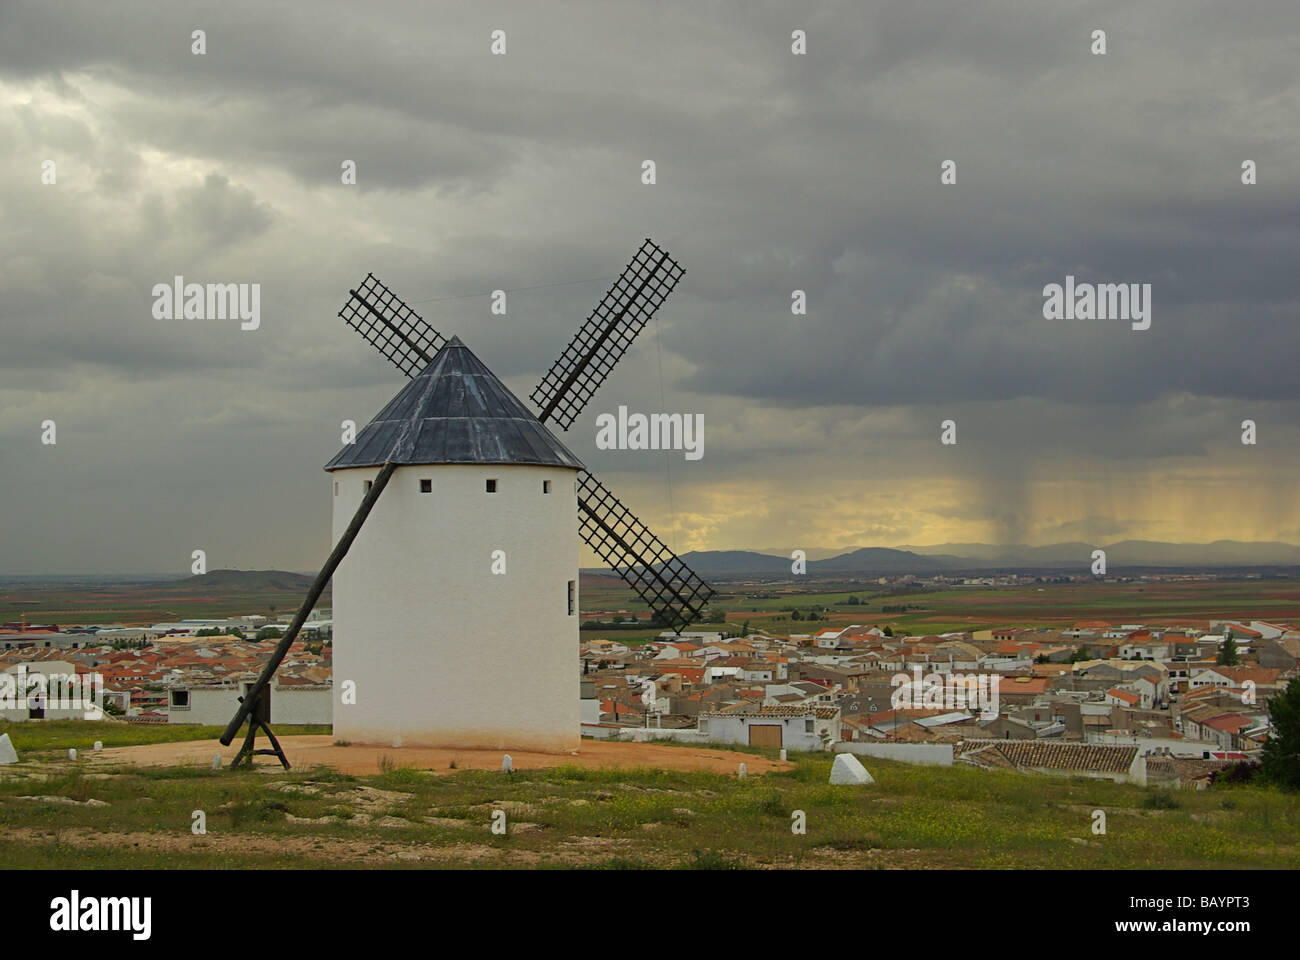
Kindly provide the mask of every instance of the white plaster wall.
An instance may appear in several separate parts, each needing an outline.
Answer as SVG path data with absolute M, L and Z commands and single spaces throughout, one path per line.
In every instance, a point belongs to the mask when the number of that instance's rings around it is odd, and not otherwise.
M 834 753 L 851 753 L 855 755 L 886 759 L 916 765 L 939 766 L 953 766 L 953 744 L 840 742 L 833 745 L 832 749 Z
M 707 721 L 706 729 L 699 731 L 705 741 L 715 743 L 749 744 L 749 725 L 778 725 L 782 727 L 782 744 L 786 749 L 801 751 L 823 751 L 825 746 L 816 732 L 810 733 L 806 731 L 806 722 L 811 716 L 785 717 L 753 717 L 749 715 L 736 714 L 723 716 L 710 716 L 699 718 Z
M 285 687 L 272 687 L 272 725 L 319 724 L 328 724 L 332 723 L 333 701 L 332 687 L 292 685 Z
M 400 736 L 403 744 L 550 750 L 575 750 L 580 742 L 577 595 L 578 566 L 577 471 L 568 468 L 509 465 L 436 465 L 398 467 L 333 579 L 334 734 L 338 738 L 360 743 L 391 743 Z M 334 541 L 346 529 L 378 467 L 334 471 Z M 493 550 L 505 551 L 506 574 L 491 573 Z M 567 582 L 575 582 L 575 615 L 568 614 Z M 355 705 L 345 701 L 348 680 L 356 683 Z M 419 492 L 421 478 L 432 479 L 432 494 Z M 497 493 L 485 493 L 488 478 L 497 479 Z M 543 481 L 551 481 L 551 493 L 543 494 Z
M 227 725 L 239 707 L 238 698 L 240 694 L 239 688 L 227 688 L 189 689 L 189 708 L 177 708 L 171 707 L 171 691 L 168 692 L 168 722 L 172 724 Z
M 330 724 L 332 710 L 332 691 L 326 687 L 306 687 L 294 686 L 281 688 L 272 683 L 271 726 L 303 724 Z M 187 709 L 178 709 L 170 706 L 170 691 L 168 703 L 168 723 L 175 724 L 226 726 L 240 706 L 238 699 L 242 692 L 242 687 L 227 687 L 189 688 L 191 706 Z

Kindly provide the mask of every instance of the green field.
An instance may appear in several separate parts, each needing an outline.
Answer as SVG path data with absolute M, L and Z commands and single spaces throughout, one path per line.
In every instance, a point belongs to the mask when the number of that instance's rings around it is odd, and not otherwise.
M 744 624 L 778 634 L 806 633 L 858 623 L 886 625 L 913 635 L 999 626 L 1066 626 L 1085 619 L 1156 624 L 1237 617 L 1300 621 L 1300 583 L 1290 578 L 1263 580 L 1213 580 L 1167 583 L 1076 583 L 977 589 L 957 588 L 899 594 L 878 585 L 815 580 L 797 589 L 788 585 L 766 588 L 720 582 L 709 612 L 725 614 L 727 628 L 736 633 Z M 0 620 L 13 621 L 25 616 L 29 623 L 115 622 L 141 624 L 192 617 L 221 618 L 253 613 L 285 618 L 297 609 L 310 577 L 269 571 L 214 571 L 206 576 L 159 584 L 74 589 L 66 587 L 8 587 L 0 591 Z M 648 616 L 648 607 L 616 577 L 583 574 L 579 601 L 582 612 Z M 658 636 L 659 628 L 583 631 L 583 639 L 603 637 L 638 643 Z M 828 620 L 792 621 L 786 611 L 790 608 L 828 610 Z M 780 596 L 755 598 L 745 595 L 758 589 L 780 591 Z M 720 630 L 723 624 L 699 622 L 690 629 Z M 885 613 L 882 607 L 904 604 L 918 609 Z M 845 600 L 856 595 L 865 605 L 848 606 Z M 326 593 L 318 606 L 327 607 L 331 598 Z
M 54 585 L 10 585 L 0 589 L 0 621 L 11 622 L 25 618 L 28 623 L 56 623 L 62 626 L 83 623 L 117 623 L 139 625 L 193 618 L 221 619 L 250 614 L 288 618 L 298 609 L 313 577 L 278 571 L 236 571 L 218 570 L 203 576 L 151 584 L 109 585 L 95 587 Z M 324 608 L 331 604 L 328 590 L 317 605 Z
M 109 736 L 96 725 L 82 725 L 81 731 L 42 734 L 45 750 L 20 742 L 24 763 L 0 769 L 0 858 L 9 868 L 438 868 L 725 868 L 798 867 L 838 868 L 1295 868 L 1300 866 L 1300 798 L 1270 788 L 1240 787 L 1168 792 L 1100 781 L 1051 778 L 964 768 L 925 768 L 868 760 L 877 785 L 865 788 L 828 786 L 830 756 L 791 754 L 796 766 L 787 772 L 752 778 L 656 770 L 610 771 L 570 767 L 505 775 L 480 771 L 389 769 L 374 777 L 351 777 L 323 769 L 282 772 L 276 766 L 236 773 L 199 768 L 141 769 L 65 759 L 66 747 Z M 499 837 L 489 830 L 494 810 L 505 810 L 508 833 Z M 1106 835 L 1092 834 L 1095 810 L 1106 811 Z M 206 816 L 206 836 L 192 833 L 195 810 Z M 791 832 L 795 810 L 806 816 L 806 835 Z M 19 797 L 67 797 L 69 804 Z
M 750 626 L 780 633 L 797 632 L 808 633 L 855 623 L 889 625 L 912 635 L 964 629 L 975 630 L 1001 626 L 1062 628 L 1081 620 L 1098 619 L 1113 623 L 1172 624 L 1235 617 L 1292 621 L 1300 618 L 1300 584 L 1290 579 L 1249 581 L 1209 581 L 1166 583 L 1080 583 L 976 589 L 958 588 L 908 593 L 836 590 L 793 593 L 773 599 L 752 599 L 728 593 L 715 600 L 713 608 L 725 610 L 729 624 L 749 620 Z M 782 610 L 829 607 L 829 621 L 793 621 Z M 920 608 L 901 613 L 884 613 L 882 607 L 902 605 Z M 864 606 L 844 605 L 850 594 L 865 602 Z

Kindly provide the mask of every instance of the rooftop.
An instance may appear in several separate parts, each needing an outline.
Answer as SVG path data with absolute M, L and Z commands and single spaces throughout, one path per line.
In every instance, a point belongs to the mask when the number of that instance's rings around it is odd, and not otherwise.
M 537 418 L 456 336 L 442 347 L 422 372 L 408 383 L 324 468 L 328 471 L 357 467 L 378 466 L 390 461 L 402 465 L 425 464 L 513 464 L 569 467 L 580 471 L 584 465 Z

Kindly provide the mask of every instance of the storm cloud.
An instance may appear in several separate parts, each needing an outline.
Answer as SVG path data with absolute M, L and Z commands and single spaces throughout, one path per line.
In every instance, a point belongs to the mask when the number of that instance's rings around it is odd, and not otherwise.
M 1300 251 L 1300 11 L 1287 0 L 1233 7 L 1214 2 L 917 4 L 912 2 L 530 3 L 10 3 L 0 6 L 0 536 L 0 573 L 185 571 L 191 549 L 207 549 L 210 566 L 315 568 L 329 547 L 328 484 L 319 467 L 339 448 L 341 420 L 367 421 L 401 385 L 401 377 L 335 316 L 351 288 L 371 270 L 446 335 L 457 334 L 523 398 L 647 235 L 686 266 L 683 282 L 564 441 L 677 549 L 1220 538 L 1300 540 L 1293 492 L 1300 407 L 1297 256 Z M 619 407 L 704 414 L 707 455 L 696 463 L 650 451 L 597 451 L 594 418 Z M 260 283 L 262 328 L 245 333 L 231 320 L 155 320 L 150 289 L 179 275 L 193 282 Z M 1135 332 L 1125 320 L 1044 320 L 1043 288 L 1070 275 L 1082 282 L 1152 284 L 1152 328 Z M 510 290 L 507 315 L 491 314 L 487 291 Z M 941 421 L 957 421 L 957 445 L 939 444 Z M 1259 444 L 1240 443 L 1242 420 L 1257 421 Z M 794 289 L 807 291 L 808 315 L 791 315 Z M 791 54 L 793 30 L 807 31 L 807 55 Z M 58 444 L 40 443 L 44 420 L 57 421 Z M 496 29 L 507 33 L 506 56 L 488 50 Z M 642 161 L 656 162 L 657 183 L 641 184 Z M 191 53 L 193 30 L 205 30 L 207 53 Z M 346 160 L 356 162 L 356 186 L 339 182 Z M 943 161 L 956 163 L 956 184 L 940 184 Z M 1104 57 L 1089 50 L 1097 29 L 1108 35 Z M 1241 184 L 1245 160 L 1257 164 L 1258 183 Z

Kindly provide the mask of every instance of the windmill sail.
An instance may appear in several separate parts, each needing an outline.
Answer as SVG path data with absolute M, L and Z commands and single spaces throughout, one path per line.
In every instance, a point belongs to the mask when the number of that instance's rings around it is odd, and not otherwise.
M 580 530 L 584 539 L 610 568 L 631 586 L 665 625 L 677 632 L 694 621 L 715 594 L 714 590 L 696 574 L 601 483 L 586 470 L 578 477 Z
M 338 315 L 408 377 L 414 377 L 428 364 L 445 342 L 445 338 L 373 276 L 370 272 L 358 289 L 349 290 L 350 296 Z
M 556 423 L 567 431 L 651 317 L 657 312 L 685 272 L 678 263 L 647 238 L 629 265 L 581 327 L 530 396 L 540 409 L 539 420 Z M 585 541 L 650 607 L 664 624 L 678 632 L 697 618 L 715 592 L 600 482 L 585 470 L 578 477 L 580 528 Z
M 552 420 L 565 430 L 569 428 L 648 321 L 658 310 L 684 274 L 684 269 L 656 244 L 647 238 L 628 266 L 611 287 L 530 396 L 540 411 L 539 420 Z

